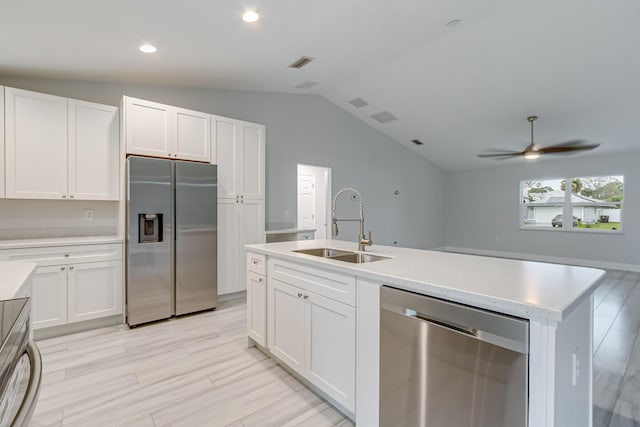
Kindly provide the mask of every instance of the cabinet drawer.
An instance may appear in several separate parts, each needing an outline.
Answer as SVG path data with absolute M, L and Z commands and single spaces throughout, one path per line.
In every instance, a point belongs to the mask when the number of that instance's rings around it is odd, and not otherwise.
M 269 267 L 269 279 L 273 278 L 292 285 L 300 287 L 315 293 L 355 307 L 356 296 L 355 275 L 343 274 L 280 260 L 271 258 L 268 263 Z
M 14 249 L 0 251 L 0 259 L 11 261 L 29 261 L 36 262 L 38 266 L 56 265 L 70 263 L 77 263 L 118 260 L 122 260 L 122 244 L 115 244 L 88 245 L 70 246 L 63 246 L 36 248 Z
M 247 252 L 247 270 L 257 273 L 257 274 L 266 275 L 266 256 L 264 255 L 251 252 Z

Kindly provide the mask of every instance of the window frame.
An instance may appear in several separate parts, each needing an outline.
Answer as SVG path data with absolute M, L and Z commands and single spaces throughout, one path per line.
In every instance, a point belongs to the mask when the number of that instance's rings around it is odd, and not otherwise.
M 579 175 L 575 174 L 570 177 L 531 178 L 527 178 L 519 180 L 518 216 L 519 229 L 529 231 L 546 231 L 584 233 L 590 233 L 610 235 L 620 235 L 624 234 L 624 196 L 627 192 L 624 173 L 617 174 L 607 174 Z M 527 205 L 523 201 L 523 195 L 524 183 L 528 181 L 540 181 L 563 180 L 570 183 L 573 179 L 599 177 L 613 177 L 622 177 L 623 189 L 623 199 L 619 202 L 620 206 L 620 226 L 617 230 L 607 229 L 577 228 L 572 225 L 573 221 L 569 222 L 563 220 L 562 227 L 537 227 L 525 222 L 527 215 Z M 563 218 L 573 218 L 573 206 L 571 202 L 571 186 L 565 185 L 565 191 L 562 212 Z

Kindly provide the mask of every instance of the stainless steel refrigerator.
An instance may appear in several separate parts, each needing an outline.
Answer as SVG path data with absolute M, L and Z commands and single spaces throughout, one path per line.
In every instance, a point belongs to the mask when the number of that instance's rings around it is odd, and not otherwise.
M 128 193 L 127 197 L 126 284 L 126 322 L 131 326 L 216 307 L 218 299 L 217 292 L 217 166 L 208 164 L 130 156 L 127 160 Z

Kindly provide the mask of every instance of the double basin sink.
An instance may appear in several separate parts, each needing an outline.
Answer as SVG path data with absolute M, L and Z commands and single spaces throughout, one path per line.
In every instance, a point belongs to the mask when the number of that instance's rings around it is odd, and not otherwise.
M 363 252 L 356 252 L 326 248 L 315 248 L 313 249 L 295 250 L 294 252 L 334 260 L 352 263 L 365 263 L 382 260 L 391 259 L 388 257 L 376 255 Z

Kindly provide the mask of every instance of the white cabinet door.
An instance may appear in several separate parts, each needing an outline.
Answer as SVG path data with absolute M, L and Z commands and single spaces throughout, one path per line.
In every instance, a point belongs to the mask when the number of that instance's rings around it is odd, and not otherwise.
M 119 121 L 118 108 L 104 105 L 74 100 L 68 100 L 69 137 L 68 150 L 69 165 L 68 182 L 69 198 L 89 200 L 119 200 Z
M 239 291 L 244 289 L 244 274 L 238 277 L 238 253 L 242 248 L 239 241 L 238 226 L 238 204 L 235 199 L 218 199 L 218 205 L 217 209 L 218 215 L 218 294 L 221 295 Z
M 37 267 L 32 276 L 32 324 L 34 329 L 61 325 L 66 323 L 67 319 L 67 266 L 55 265 L 51 266 Z
M 261 125 L 213 116 L 213 140 L 217 150 L 219 190 L 219 198 L 234 198 L 241 195 L 244 199 L 264 199 L 265 191 L 265 127 Z
M 4 116 L 4 87 L 0 86 L 0 198 L 5 198 L 5 147 Z
M 175 140 L 174 157 L 187 160 L 210 162 L 210 154 L 211 144 L 210 140 L 211 122 L 211 117 L 209 114 L 178 108 L 174 108 L 175 119 Z
M 60 97 L 5 87 L 5 108 L 6 156 L 5 163 L 6 183 L 6 197 L 13 198 L 63 199 L 67 197 L 67 99 Z
M 213 145 L 215 145 L 217 152 L 216 156 L 218 164 L 218 198 L 235 198 L 240 192 L 239 184 L 236 178 L 238 174 L 237 169 L 241 166 L 236 158 L 236 133 L 238 129 L 234 120 L 221 117 L 213 116 L 212 121 Z
M 246 199 L 264 199 L 265 195 L 265 154 L 264 131 L 265 126 L 242 122 L 238 125 L 241 127 L 241 144 L 237 144 L 237 150 L 240 151 L 238 157 L 241 161 L 241 167 L 238 172 L 242 175 L 237 179 L 242 181 L 240 194 Z
M 102 262 L 73 264 L 68 266 L 68 323 L 98 318 L 122 313 L 122 261 L 106 261 Z
M 305 301 L 303 297 L 303 290 L 277 280 L 269 280 L 269 295 L 270 301 L 269 306 L 273 333 L 268 336 L 269 350 L 291 368 L 304 375 L 305 351 Z
M 247 328 L 249 337 L 262 346 L 266 346 L 266 290 L 267 286 L 265 276 L 256 273 L 251 271 L 247 271 Z
M 128 97 L 124 97 L 124 118 L 126 149 L 127 154 L 135 154 L 160 157 L 169 157 L 173 158 L 175 153 L 171 152 L 173 130 L 172 127 L 171 107 L 163 104 Z
M 248 244 L 261 243 L 265 242 L 265 223 L 264 200 L 247 200 L 241 199 L 238 206 L 240 246 L 236 257 L 237 261 L 237 266 L 239 277 L 243 277 L 246 267 L 246 258 L 244 249 L 244 245 Z M 244 290 L 244 287 L 240 289 L 238 290 Z
M 309 380 L 351 411 L 355 412 L 355 387 L 356 335 L 355 331 L 356 323 L 356 312 L 355 308 L 319 295 L 305 291 L 306 309 L 306 325 L 305 364 Z

